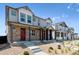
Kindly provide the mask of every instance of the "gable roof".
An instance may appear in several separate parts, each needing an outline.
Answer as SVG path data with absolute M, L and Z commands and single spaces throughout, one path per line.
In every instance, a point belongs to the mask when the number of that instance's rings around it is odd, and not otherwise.
M 67 28 L 69 29 L 67 30 L 74 31 L 74 28 L 70 27 L 71 28 Z
M 13 9 L 17 10 L 18 9 L 7 5 L 4 7 Z
M 15 8 L 10 6 L 5 6 L 16 10 L 17 10 L 21 8 L 23 8 L 30 11 L 33 15 L 33 16 L 38 18 L 39 19 L 45 20 L 43 21 L 50 20 L 52 22 L 51 18 L 46 18 L 46 19 L 39 17 L 35 15 L 34 14 L 28 6 L 24 6 Z
M 34 17 L 38 18 L 39 19 L 46 20 L 46 19 L 39 17 L 34 15 Z
M 23 8 L 30 11 L 34 16 L 34 14 L 28 6 L 24 6 L 22 7 L 18 7 L 17 9 Z
M 55 24 L 59 24 L 59 25 L 64 27 L 68 27 L 65 22 L 60 22 Z
M 52 23 L 52 19 L 51 18 L 47 18 L 46 20 L 50 20 Z

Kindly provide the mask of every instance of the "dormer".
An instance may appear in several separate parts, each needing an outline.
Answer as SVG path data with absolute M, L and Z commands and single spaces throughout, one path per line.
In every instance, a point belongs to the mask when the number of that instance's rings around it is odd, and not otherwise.
M 46 19 L 47 25 L 48 26 L 52 26 L 52 20 L 49 18 Z
M 26 6 L 22 7 L 17 8 L 19 12 L 19 22 L 22 23 L 32 25 L 33 23 L 33 15 L 34 15 L 32 11 Z

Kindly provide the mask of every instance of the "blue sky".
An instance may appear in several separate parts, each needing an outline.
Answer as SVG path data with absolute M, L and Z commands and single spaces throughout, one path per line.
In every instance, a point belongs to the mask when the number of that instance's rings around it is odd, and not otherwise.
M 3 3 L 5 4 L 1 3 L 0 6 L 0 35 L 6 35 L 5 30 L 6 32 L 5 19 L 5 7 L 6 5 L 11 6 L 17 8 L 15 7 L 27 6 L 32 10 L 35 15 L 43 18 L 47 18 L 50 17 L 53 21 L 54 23 L 59 22 L 65 21 L 66 23 L 69 27 L 73 27 L 75 30 L 75 32 L 79 33 L 79 4 L 74 4 L 66 3 L 68 4 L 60 3 L 42 3 L 44 4 L 40 3 L 42 4 L 38 3 L 27 3 L 29 4 L 25 3 L 20 3 L 22 4 L 18 3 L 15 3 L 17 4 L 13 3 L 12 4 L 10 3 Z

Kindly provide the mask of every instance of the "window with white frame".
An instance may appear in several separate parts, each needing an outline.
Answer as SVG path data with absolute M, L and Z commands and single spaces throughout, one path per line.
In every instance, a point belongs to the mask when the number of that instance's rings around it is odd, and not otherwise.
M 33 18 L 34 23 L 36 20 L 36 18 Z
M 20 13 L 20 20 L 21 22 L 25 22 L 26 20 L 26 14 L 22 13 Z
M 31 23 L 32 17 L 29 15 L 27 15 L 27 22 L 30 23 Z
M 16 11 L 15 10 L 11 10 L 11 14 L 12 16 L 16 16 Z

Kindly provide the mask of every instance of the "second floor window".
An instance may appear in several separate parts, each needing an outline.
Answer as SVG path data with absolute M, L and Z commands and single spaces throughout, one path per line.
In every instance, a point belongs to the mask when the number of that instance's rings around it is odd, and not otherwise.
M 27 15 L 27 22 L 30 23 L 31 23 L 31 21 L 32 17 L 29 15 Z
M 16 16 L 16 11 L 14 10 L 12 10 L 11 13 L 12 16 Z
M 26 15 L 24 13 L 20 13 L 20 20 L 21 22 L 25 22 L 26 18 Z
M 36 20 L 37 19 L 33 19 L 34 23 Z

